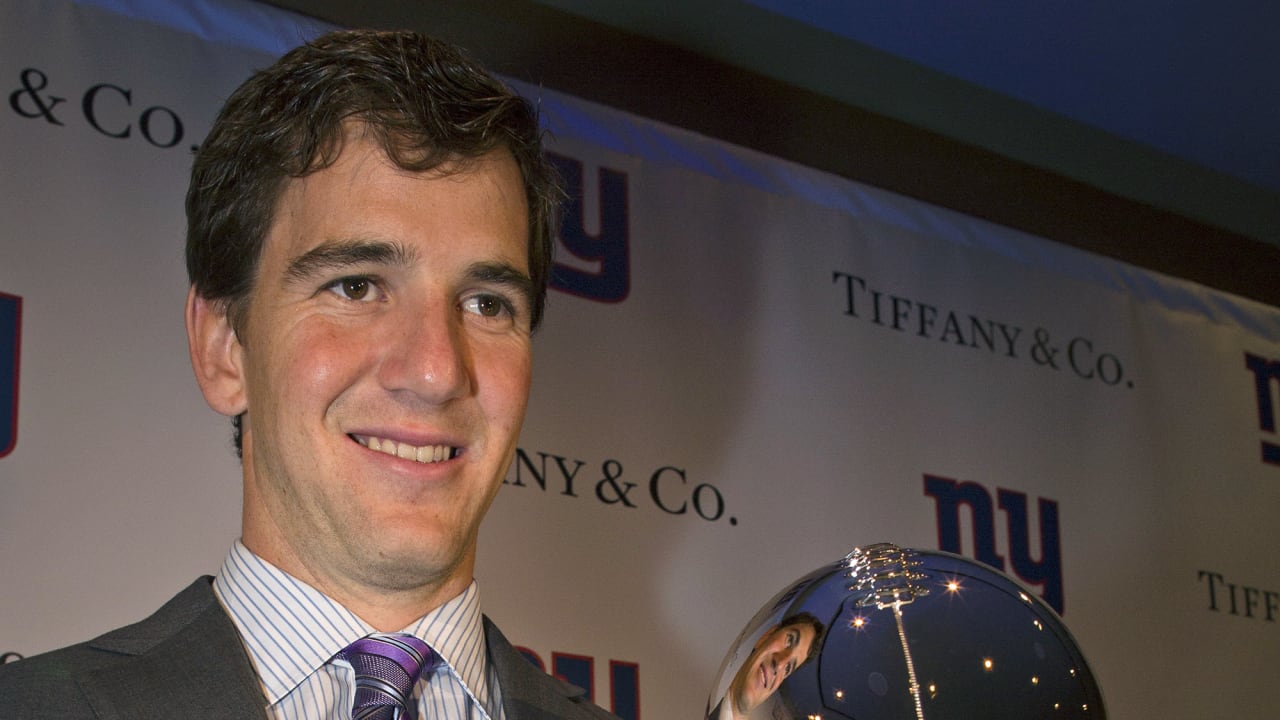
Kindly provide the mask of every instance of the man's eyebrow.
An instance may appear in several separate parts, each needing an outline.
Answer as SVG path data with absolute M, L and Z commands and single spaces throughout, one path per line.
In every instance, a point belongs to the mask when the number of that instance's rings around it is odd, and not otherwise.
M 519 292 L 528 299 L 532 299 L 533 291 L 533 282 L 527 273 L 510 264 L 499 262 L 479 262 L 471 265 L 468 269 L 467 276 L 474 280 L 508 286 Z
M 397 243 L 373 240 L 345 240 L 325 242 L 292 259 L 284 272 L 287 281 L 306 281 L 328 271 L 364 264 L 407 266 L 413 262 L 413 252 Z

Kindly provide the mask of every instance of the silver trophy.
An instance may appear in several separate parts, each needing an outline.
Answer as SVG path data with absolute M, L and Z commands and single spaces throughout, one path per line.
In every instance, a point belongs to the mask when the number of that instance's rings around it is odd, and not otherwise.
M 1014 580 L 983 564 L 952 554 L 880 544 L 856 548 L 840 561 L 809 573 L 779 592 L 749 621 L 724 660 L 707 705 L 706 720 L 942 720 L 980 718 L 991 720 L 1106 720 L 1100 689 L 1076 642 L 1053 609 Z

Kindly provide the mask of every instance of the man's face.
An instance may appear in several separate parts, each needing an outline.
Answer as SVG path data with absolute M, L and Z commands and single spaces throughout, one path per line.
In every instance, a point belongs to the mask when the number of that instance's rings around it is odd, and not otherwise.
M 245 414 L 245 544 L 268 560 L 336 597 L 436 589 L 441 601 L 462 590 L 472 577 L 478 527 L 510 464 L 525 410 L 531 375 L 527 208 L 519 170 L 507 151 L 494 152 L 452 174 L 414 174 L 395 167 L 376 145 L 351 131 L 336 164 L 286 185 L 264 245 L 243 328 L 231 349 L 241 366 Z
M 752 653 L 737 674 L 730 688 L 730 694 L 737 715 L 745 716 L 774 694 L 784 680 L 805 662 L 816 635 L 815 628 L 807 622 L 777 627 L 768 632 L 757 641 Z

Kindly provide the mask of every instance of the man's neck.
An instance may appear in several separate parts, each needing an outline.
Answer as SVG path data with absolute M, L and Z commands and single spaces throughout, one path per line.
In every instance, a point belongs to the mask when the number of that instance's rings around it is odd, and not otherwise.
M 349 576 L 320 570 L 307 562 L 300 553 L 270 551 L 281 546 L 268 543 L 259 543 L 247 532 L 241 540 L 246 548 L 265 561 L 318 591 L 344 607 L 378 632 L 398 632 L 430 612 L 465 592 L 472 580 L 473 563 L 436 582 L 429 581 L 403 588 L 372 585 Z

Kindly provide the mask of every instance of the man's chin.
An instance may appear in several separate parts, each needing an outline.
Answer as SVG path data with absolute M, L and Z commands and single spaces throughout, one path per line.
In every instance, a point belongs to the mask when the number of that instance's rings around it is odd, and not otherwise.
M 449 583 L 459 571 L 461 557 L 441 557 L 441 544 L 423 540 L 415 542 L 399 542 L 392 546 L 382 546 L 367 554 L 364 559 L 356 559 L 357 567 L 353 569 L 366 585 L 390 593 L 416 592 L 426 588 L 441 587 Z

